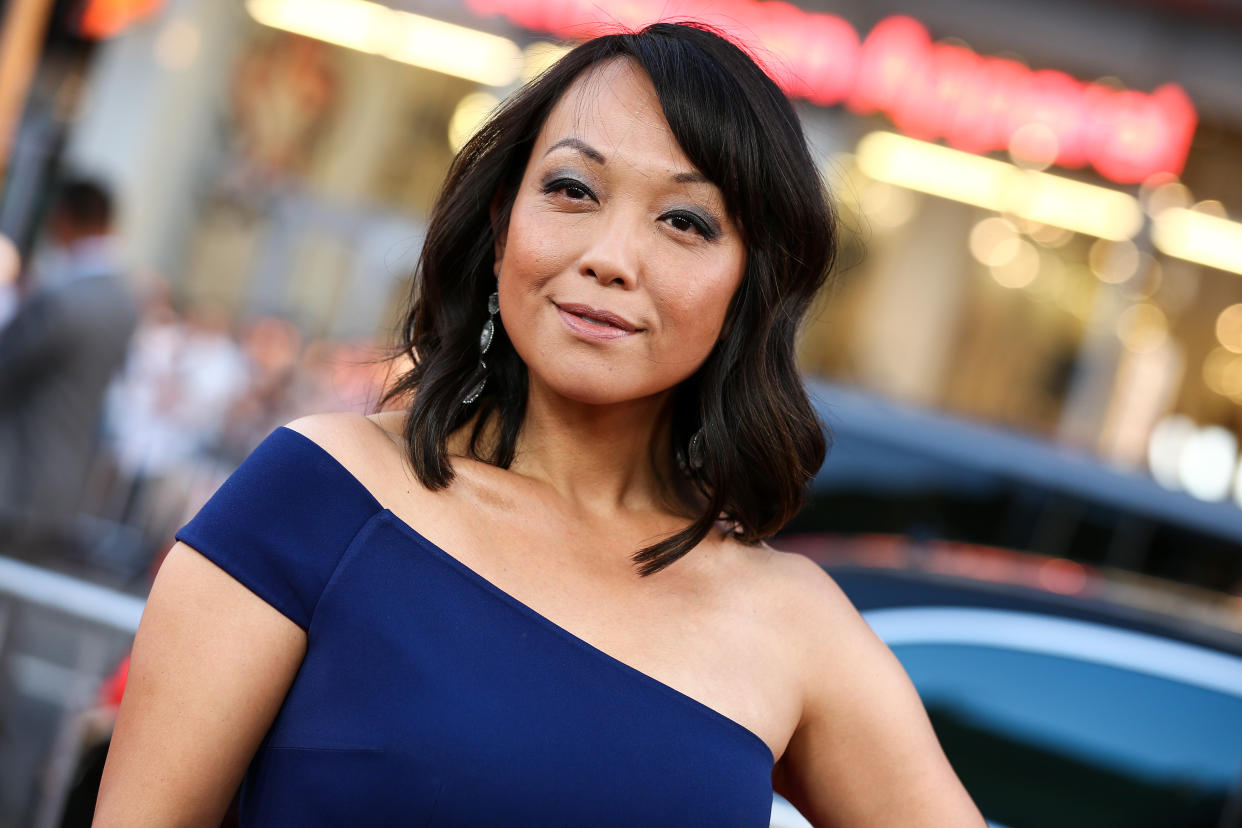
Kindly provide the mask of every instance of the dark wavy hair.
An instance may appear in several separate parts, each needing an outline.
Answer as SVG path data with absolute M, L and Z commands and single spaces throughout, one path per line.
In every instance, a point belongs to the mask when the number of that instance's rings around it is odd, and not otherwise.
M 743 278 L 726 315 L 724 334 L 696 373 L 675 388 L 671 398 L 670 445 L 652 451 L 667 451 L 668 468 L 685 476 L 673 490 L 691 521 L 685 528 L 635 553 L 634 560 L 643 576 L 659 571 L 692 549 L 722 520 L 742 542 L 753 543 L 776 532 L 799 510 L 805 486 L 824 460 L 828 436 L 811 407 L 795 367 L 795 338 L 800 321 L 831 269 L 837 251 L 837 221 L 795 113 L 784 94 L 748 55 L 723 36 L 700 24 L 661 22 L 635 32 L 605 35 L 582 43 L 503 103 L 456 156 L 432 213 L 397 346 L 413 363 L 388 391 L 384 402 L 410 397 L 404 436 L 411 465 L 421 482 L 433 491 L 450 485 L 453 475 L 446 449 L 448 437 L 476 415 L 468 450 L 474 458 L 505 468 L 512 463 L 527 404 L 527 369 L 500 328 L 488 353 L 485 389 L 472 406 L 462 400 L 479 381 L 479 332 L 487 318 L 487 297 L 495 289 L 493 241 L 507 220 L 534 143 L 551 109 L 581 74 L 613 58 L 631 59 L 649 75 L 669 126 L 685 155 L 720 191 L 744 238 L 747 254 Z M 495 420 L 494 439 L 482 436 Z M 687 447 L 701 428 L 693 453 Z

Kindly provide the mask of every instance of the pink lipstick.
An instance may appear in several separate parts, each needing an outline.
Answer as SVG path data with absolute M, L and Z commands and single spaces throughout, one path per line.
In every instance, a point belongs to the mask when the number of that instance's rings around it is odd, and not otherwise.
M 638 328 L 627 320 L 611 312 L 586 305 L 570 303 L 563 304 L 555 303 L 562 321 L 573 332 L 584 337 L 597 340 L 611 340 L 625 337 L 638 332 Z

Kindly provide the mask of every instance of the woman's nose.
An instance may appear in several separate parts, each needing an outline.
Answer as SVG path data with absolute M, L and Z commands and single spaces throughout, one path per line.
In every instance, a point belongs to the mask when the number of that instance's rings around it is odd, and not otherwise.
M 621 215 L 601 216 L 587 231 L 589 235 L 585 249 L 579 264 L 579 273 L 594 279 L 602 286 L 613 285 L 632 290 L 638 283 L 642 258 L 640 248 L 642 236 L 640 223 Z

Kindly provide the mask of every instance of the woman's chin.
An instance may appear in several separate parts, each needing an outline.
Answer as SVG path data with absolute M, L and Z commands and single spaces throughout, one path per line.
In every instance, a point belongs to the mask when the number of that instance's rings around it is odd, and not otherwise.
M 645 398 L 646 395 L 633 395 L 620 392 L 614 388 L 595 388 L 587 386 L 575 386 L 566 388 L 550 388 L 555 397 L 570 403 L 597 406 L 610 406 L 623 404 Z
M 642 383 L 624 383 L 600 374 L 588 375 L 578 372 L 574 372 L 569 375 L 544 379 L 541 384 L 552 397 L 583 405 L 610 406 L 647 400 L 667 389 L 660 387 L 653 387 L 649 380 Z

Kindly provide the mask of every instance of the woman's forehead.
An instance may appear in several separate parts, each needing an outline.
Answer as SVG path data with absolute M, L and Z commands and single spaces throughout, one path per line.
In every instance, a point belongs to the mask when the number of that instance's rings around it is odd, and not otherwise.
M 636 154 L 646 161 L 685 170 L 693 169 L 668 125 L 655 89 L 648 75 L 631 59 L 615 58 L 590 68 L 577 77 L 553 107 L 540 132 L 535 145 L 535 157 L 540 157 L 551 148 L 570 139 L 587 144 L 607 160 L 616 157 L 633 162 L 640 159 L 629 157 Z

